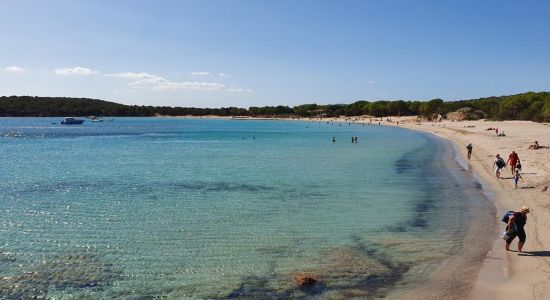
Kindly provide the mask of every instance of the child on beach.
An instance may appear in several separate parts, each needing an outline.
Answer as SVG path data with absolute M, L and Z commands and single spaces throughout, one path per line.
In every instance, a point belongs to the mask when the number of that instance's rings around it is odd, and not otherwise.
M 514 178 L 515 187 L 517 190 L 517 186 L 519 179 L 521 179 L 523 183 L 524 181 L 520 174 L 520 170 L 517 168 L 515 169 Z

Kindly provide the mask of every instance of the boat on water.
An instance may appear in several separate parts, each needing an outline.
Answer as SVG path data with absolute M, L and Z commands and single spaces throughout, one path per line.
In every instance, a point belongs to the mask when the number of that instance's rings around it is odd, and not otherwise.
M 103 122 L 103 119 L 101 117 L 95 116 L 90 116 L 88 117 L 91 121 L 92 122 Z
M 74 119 L 76 118 L 70 117 L 65 117 L 61 124 L 68 125 L 72 125 L 81 124 L 85 121 L 84 120 Z

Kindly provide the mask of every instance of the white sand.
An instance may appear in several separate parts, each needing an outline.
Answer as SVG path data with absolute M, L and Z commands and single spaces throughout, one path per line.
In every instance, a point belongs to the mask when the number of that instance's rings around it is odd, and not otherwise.
M 492 251 L 488 254 L 470 295 L 471 299 L 550 299 L 550 190 L 545 192 L 541 191 L 544 187 L 550 186 L 550 148 L 527 150 L 528 146 L 537 140 L 541 146 L 550 146 L 550 124 L 521 121 L 470 121 L 454 122 L 446 121 L 438 123 L 427 122 L 417 123 L 410 117 L 401 117 L 399 126 L 417 130 L 430 132 L 455 142 L 462 154 L 466 155 L 465 145 L 473 143 L 473 155 L 468 165 L 489 185 L 495 196 L 498 222 L 505 210 L 519 210 L 519 206 L 526 205 L 531 209 L 526 226 L 527 240 L 523 249 L 525 253 L 509 252 L 504 251 L 504 241 L 495 236 L 495 244 Z M 505 168 L 499 180 L 495 178 L 492 163 L 497 152 L 506 159 L 512 150 L 517 152 L 522 164 L 522 176 L 526 182 L 521 182 L 515 190 L 510 168 Z M 498 127 L 499 131 L 505 133 L 506 137 L 497 137 L 494 130 L 484 130 L 491 127 Z M 395 116 L 392 122 L 381 121 L 383 125 L 397 125 Z M 512 244 L 511 249 L 517 249 L 517 238 Z M 504 228 L 505 224 L 499 223 L 500 228 Z

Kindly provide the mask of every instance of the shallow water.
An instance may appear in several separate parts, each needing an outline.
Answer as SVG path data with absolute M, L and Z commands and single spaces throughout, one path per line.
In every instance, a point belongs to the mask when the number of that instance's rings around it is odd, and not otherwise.
M 101 298 L 117 297 L 121 298 L 166 296 L 180 298 L 296 298 L 308 296 L 333 298 L 372 295 L 383 296 L 395 289 L 408 289 L 429 278 L 432 270 L 457 252 L 467 235 L 464 224 L 473 224 L 492 209 L 479 186 L 455 160 L 450 144 L 424 134 L 397 128 L 342 123 L 136 118 L 117 118 L 113 121 L 71 126 L 52 124 L 61 120 L 54 118 L 0 118 L 0 212 L 0 231 L 4 240 L 0 244 L 0 276 L 8 278 L 0 284 L 0 297 L 43 296 L 67 296 Z M 320 282 L 310 288 L 299 288 L 293 281 L 294 274 L 307 271 L 316 275 Z M 351 144 L 351 136 L 358 136 L 359 143 Z

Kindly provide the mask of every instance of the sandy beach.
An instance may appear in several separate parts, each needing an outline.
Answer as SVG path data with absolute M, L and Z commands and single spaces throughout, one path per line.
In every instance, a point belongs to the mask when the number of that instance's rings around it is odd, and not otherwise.
M 502 231 L 505 225 L 499 220 L 505 210 L 518 210 L 520 206 L 527 205 L 531 210 L 526 228 L 527 240 L 523 249 L 524 253 L 504 251 L 504 241 L 495 236 L 494 246 L 485 259 L 476 281 L 469 295 L 470 299 L 548 299 L 550 295 L 550 211 L 550 191 L 544 191 L 550 184 L 550 147 L 550 124 L 521 121 L 470 121 L 452 122 L 448 121 L 438 122 L 418 122 L 412 117 L 400 117 L 399 122 L 400 127 L 429 132 L 454 142 L 462 155 L 466 157 L 466 144 L 473 143 L 473 152 L 469 167 L 489 188 L 493 195 L 497 212 L 496 226 Z M 518 184 L 518 189 L 515 189 L 511 170 L 506 166 L 499 180 L 494 176 L 493 161 L 497 153 L 506 159 L 512 150 L 517 152 L 522 163 L 522 176 L 525 181 Z M 533 150 L 527 148 L 536 140 L 545 148 Z M 382 125 L 397 126 L 397 118 L 393 117 L 392 122 L 382 121 Z M 506 136 L 497 136 L 494 130 L 486 130 L 489 128 L 498 128 L 500 133 L 504 132 Z M 517 238 L 512 244 L 511 249 L 517 250 Z
M 484 260 L 478 274 L 472 275 L 477 277 L 469 293 L 468 299 L 550 299 L 550 163 L 550 124 L 527 121 L 464 121 L 418 122 L 416 117 L 386 117 L 372 119 L 372 124 L 377 126 L 379 119 L 382 126 L 396 126 L 431 133 L 454 142 L 461 155 L 468 163 L 468 167 L 488 189 L 497 211 L 495 225 L 499 233 L 503 231 L 505 226 L 501 219 L 504 212 L 510 210 L 518 211 L 521 206 L 526 205 L 531 209 L 526 227 L 527 239 L 521 254 L 517 252 L 517 237 L 510 247 L 513 251 L 504 251 L 505 242 L 495 234 L 493 247 Z M 516 190 L 511 169 L 507 165 L 501 174 L 501 178 L 497 179 L 494 172 L 493 163 L 496 154 L 500 154 L 506 161 L 512 150 L 518 153 L 522 166 L 522 176 L 525 181 L 520 181 Z M 347 122 L 370 122 L 368 117 L 323 119 L 322 121 Z M 473 149 L 472 158 L 468 162 L 466 146 L 472 142 Z M 540 149 L 528 149 L 535 141 L 539 141 Z M 506 136 L 497 136 L 495 128 Z

